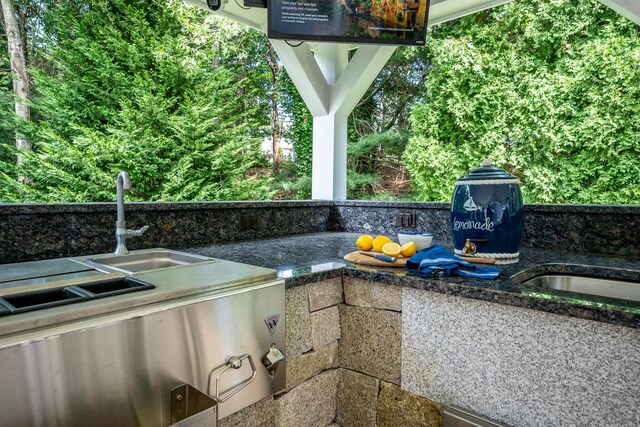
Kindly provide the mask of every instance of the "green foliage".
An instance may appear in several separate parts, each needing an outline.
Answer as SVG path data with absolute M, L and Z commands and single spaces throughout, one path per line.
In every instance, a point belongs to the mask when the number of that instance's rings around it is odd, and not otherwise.
M 399 47 L 376 78 L 352 114 L 350 120 L 350 127 L 358 137 L 374 133 L 381 133 L 391 130 L 402 132 L 409 131 L 409 115 L 414 104 L 420 97 L 430 68 L 430 62 L 428 56 L 429 50 L 419 47 Z
M 312 160 L 313 119 L 309 111 L 290 78 L 286 72 L 281 75 L 280 88 L 281 104 L 286 112 L 290 117 L 292 122 L 285 136 L 292 141 L 296 157 L 295 163 L 297 176 L 301 178 L 311 176 Z
M 348 139 L 348 197 L 355 199 L 394 200 L 411 197 L 405 168 L 402 162 L 402 156 L 410 132 L 409 115 L 414 104 L 420 97 L 430 67 L 426 49 L 400 46 L 374 81 L 349 118 Z
M 425 97 L 411 116 L 414 133 L 404 156 L 416 193 L 421 200 L 450 201 L 455 179 L 477 166 L 485 156 L 521 179 L 526 201 L 548 203 L 640 203 L 640 120 L 640 28 L 595 0 L 521 0 L 434 28 L 428 39 L 428 49 L 434 65 L 427 80 Z
M 119 169 L 128 171 L 136 189 L 135 200 L 204 200 L 265 199 L 273 193 L 268 179 L 246 179 L 246 172 L 261 159 L 260 144 L 265 115 L 260 103 L 252 102 L 258 89 L 247 76 L 248 69 L 229 64 L 233 52 L 213 48 L 246 34 L 241 27 L 216 20 L 213 16 L 177 1 L 90 0 L 85 2 L 50 2 L 45 17 L 48 50 L 44 53 L 53 73 L 33 68 L 34 94 L 31 108 L 38 120 L 19 124 L 36 149 L 18 171 L 7 162 L 0 166 L 4 181 L 13 183 L 0 190 L 0 198 L 5 201 L 53 202 L 62 201 L 114 201 L 114 180 Z M 17 175 L 28 176 L 30 183 L 15 182 Z
M 114 179 L 119 170 L 129 171 L 137 191 L 127 197 L 138 200 L 212 200 L 286 198 L 308 198 L 311 194 L 312 139 L 313 119 L 286 72 L 275 75 L 267 60 L 268 46 L 266 35 L 173 0 L 19 0 L 20 14 L 25 19 L 32 86 L 32 123 L 16 119 L 6 41 L 0 27 L 0 201 L 18 202 L 114 201 Z M 409 197 L 405 163 L 416 197 L 423 200 L 448 201 L 455 181 L 486 157 L 520 177 L 527 202 L 584 203 L 640 203 L 640 53 L 640 28 L 594 0 L 521 0 L 432 28 L 426 48 L 399 48 L 350 116 L 348 132 L 348 197 L 384 200 Z M 268 160 L 260 153 L 260 142 L 272 133 L 270 112 L 273 103 L 279 103 L 287 138 L 293 142 L 297 162 L 282 165 L 280 175 L 270 176 Z M 35 147 L 22 167 L 15 167 L 15 132 L 26 135 Z
M 372 134 L 364 136 L 354 143 L 348 145 L 347 155 L 348 171 L 347 181 L 348 197 L 354 199 L 368 198 L 385 199 L 395 198 L 391 193 L 399 194 L 398 188 L 392 188 L 396 181 L 395 177 L 404 169 L 401 162 L 401 158 L 407 144 L 409 137 L 408 133 L 386 132 L 381 134 Z
M 272 188 L 276 193 L 273 199 L 311 199 L 311 176 L 298 176 L 297 165 L 293 163 L 282 163 L 280 172 L 272 181 Z
M 262 138 L 271 135 L 270 112 L 272 99 L 277 96 L 276 89 L 274 85 L 272 71 L 266 58 L 269 45 L 266 35 L 247 26 L 222 19 L 216 19 L 216 28 L 204 28 L 205 31 L 214 32 L 208 35 L 209 41 L 216 49 L 218 57 L 214 63 L 218 67 L 222 67 L 233 72 L 238 80 L 236 94 L 238 101 L 246 111 L 250 111 L 255 126 L 251 131 L 251 135 Z
M 373 134 L 367 135 L 359 139 L 355 144 L 351 144 L 348 148 L 348 162 L 350 167 L 354 169 L 359 170 L 368 166 L 375 164 L 383 158 L 398 160 L 403 153 L 407 144 L 409 136 L 407 133 L 390 132 L 386 132 L 381 134 Z

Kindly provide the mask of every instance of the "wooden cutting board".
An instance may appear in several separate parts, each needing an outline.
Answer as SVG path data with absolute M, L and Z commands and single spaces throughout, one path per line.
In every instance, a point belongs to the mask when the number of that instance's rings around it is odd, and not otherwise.
M 355 264 L 380 267 L 384 267 L 399 268 L 404 267 L 409 258 L 399 258 L 393 263 L 380 260 L 361 254 L 360 251 L 355 251 L 348 254 L 343 257 L 345 260 Z M 465 261 L 476 264 L 481 264 L 492 265 L 496 264 L 496 260 L 492 258 L 481 258 L 459 257 Z
M 376 259 L 362 254 L 358 251 L 355 251 L 348 254 L 343 257 L 345 260 L 355 264 L 364 265 L 383 267 L 398 268 L 403 268 L 409 258 L 399 258 L 393 263 L 388 262 Z

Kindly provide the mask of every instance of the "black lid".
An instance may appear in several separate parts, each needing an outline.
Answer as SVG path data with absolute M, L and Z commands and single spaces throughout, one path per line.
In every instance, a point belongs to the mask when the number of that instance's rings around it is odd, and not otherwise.
M 521 184 L 518 178 L 508 173 L 504 170 L 500 168 L 492 167 L 492 161 L 489 159 L 485 159 L 482 164 L 482 167 L 474 170 L 457 181 L 455 185 L 463 185 L 472 183 L 475 181 L 487 181 L 486 184 Z M 482 184 L 486 182 L 478 182 L 478 184 Z

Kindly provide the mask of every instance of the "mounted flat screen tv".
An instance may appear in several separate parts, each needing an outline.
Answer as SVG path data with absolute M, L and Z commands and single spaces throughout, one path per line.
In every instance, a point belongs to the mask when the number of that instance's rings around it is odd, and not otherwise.
M 268 37 L 275 39 L 310 41 L 328 41 L 342 43 L 363 43 L 401 45 L 425 45 L 430 0 L 268 0 Z

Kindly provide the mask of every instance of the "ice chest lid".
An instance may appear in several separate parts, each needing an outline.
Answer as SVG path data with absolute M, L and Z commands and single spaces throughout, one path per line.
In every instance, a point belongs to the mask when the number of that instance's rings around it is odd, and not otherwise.
M 456 186 L 463 185 L 481 185 L 504 184 L 514 184 L 519 185 L 520 183 L 519 179 L 500 168 L 492 167 L 492 161 L 489 159 L 485 159 L 482 164 L 482 167 L 474 170 L 458 180 L 455 184 Z

